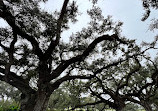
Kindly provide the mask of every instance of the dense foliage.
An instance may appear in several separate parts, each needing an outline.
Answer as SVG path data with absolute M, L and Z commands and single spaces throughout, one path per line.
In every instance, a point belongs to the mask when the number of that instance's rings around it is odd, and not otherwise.
M 74 108 L 99 104 L 102 109 L 109 107 L 116 109 L 118 111 L 122 110 L 126 106 L 128 102 L 131 102 L 139 104 L 149 111 L 157 107 L 155 99 L 158 85 L 157 83 L 158 79 L 157 72 L 157 59 L 154 61 L 147 56 L 146 52 L 151 49 L 153 50 L 157 50 L 157 38 L 151 43 L 144 43 L 144 47 L 142 48 L 135 43 L 135 40 L 130 40 L 121 36 L 121 30 L 122 22 L 114 22 L 111 16 L 104 17 L 100 8 L 96 4 L 98 0 L 92 0 L 93 5 L 91 9 L 88 9 L 87 14 L 91 17 L 87 27 L 83 27 L 81 31 L 74 33 L 70 36 L 61 34 L 72 27 L 68 24 L 77 22 L 77 17 L 79 13 L 78 7 L 75 1 L 64 0 L 60 11 L 54 11 L 53 13 L 49 13 L 41 9 L 39 3 L 48 1 L 46 0 L 0 0 L 0 17 L 8 23 L 8 27 L 0 28 L 0 80 L 10 84 L 18 89 L 21 93 L 20 103 L 22 111 L 46 111 L 48 105 L 53 104 L 52 108 L 56 108 L 59 107 L 64 108 L 65 106 Z M 65 83 L 68 80 L 67 86 L 70 86 L 65 93 L 64 88 L 60 89 L 61 84 Z M 86 94 L 90 95 L 90 102 L 83 98 L 82 94 Z M 69 37 L 69 44 L 65 42 L 62 38 Z M 49 99 L 53 100 L 48 103 Z M 59 95 L 56 93 L 60 91 Z M 68 102 L 64 101 L 66 98 Z

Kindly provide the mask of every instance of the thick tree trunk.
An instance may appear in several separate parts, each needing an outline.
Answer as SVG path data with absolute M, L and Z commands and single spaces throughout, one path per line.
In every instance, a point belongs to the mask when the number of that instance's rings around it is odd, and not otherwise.
M 120 107 L 115 110 L 117 111 L 122 111 L 123 109 L 124 108 Z
M 116 100 L 115 103 L 115 110 L 118 111 L 122 111 L 124 109 L 125 105 L 125 103 L 123 99 L 120 98 Z
M 50 94 L 45 93 L 47 92 L 39 92 L 36 94 L 30 94 L 26 96 L 23 98 L 22 97 L 21 103 L 21 107 L 22 111 L 46 111 L 50 95 Z
M 152 111 L 152 110 L 151 106 L 147 105 L 146 106 L 142 106 L 144 107 L 146 111 Z
M 146 111 L 152 111 L 152 108 L 150 103 L 144 102 L 142 105 Z
M 50 72 L 50 70 L 49 69 L 46 61 L 40 61 L 39 66 L 39 78 L 37 86 L 38 86 L 38 91 L 34 91 L 34 93 L 31 93 L 31 94 L 27 92 L 26 95 L 27 95 L 26 97 L 22 99 L 21 103 L 21 107 L 22 111 L 46 111 L 48 103 L 51 93 L 51 92 L 48 86 L 50 85 L 48 81 L 49 77 L 48 79 Z
M 35 103 L 34 110 L 32 111 L 46 111 L 49 99 L 50 96 L 51 95 L 43 92 L 39 94 L 36 100 L 36 105 Z

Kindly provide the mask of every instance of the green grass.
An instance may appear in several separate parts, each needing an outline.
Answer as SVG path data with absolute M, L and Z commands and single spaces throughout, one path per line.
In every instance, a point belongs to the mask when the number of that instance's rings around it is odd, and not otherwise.
M 0 103 L 0 111 L 18 111 L 19 109 L 19 104 L 17 102 L 8 100 L 1 100 Z

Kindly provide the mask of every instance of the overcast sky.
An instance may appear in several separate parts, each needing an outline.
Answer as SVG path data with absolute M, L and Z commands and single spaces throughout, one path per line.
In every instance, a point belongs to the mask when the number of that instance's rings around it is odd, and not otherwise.
M 151 12 L 151 16 L 144 22 L 141 21 L 142 16 L 145 11 L 143 9 L 141 0 L 98 0 L 98 4 L 101 8 L 104 16 L 111 15 L 115 21 L 117 21 L 119 20 L 123 22 L 122 35 L 132 39 L 137 39 L 137 43 L 141 43 L 141 41 L 149 41 L 153 40 L 155 35 L 157 34 L 155 30 L 154 32 L 149 30 L 148 29 L 151 22 L 151 19 L 156 18 L 158 14 L 158 11 L 153 11 Z M 90 4 L 89 0 L 77 0 L 77 3 L 79 7 L 79 11 L 83 14 L 82 15 L 78 17 L 79 22 L 75 24 L 72 24 L 72 29 L 71 29 L 64 33 L 64 34 L 71 35 L 73 31 L 74 32 L 80 30 L 81 30 L 82 27 L 86 26 L 86 25 L 89 20 L 87 15 L 86 14 L 86 10 L 89 8 L 91 8 L 91 4 Z M 49 0 L 46 4 L 41 6 L 46 10 L 51 11 L 57 8 L 58 10 L 61 8 L 63 1 L 64 0 Z M 69 39 L 64 38 L 67 40 Z
M 99 1 L 98 4 L 101 8 L 105 17 L 108 15 L 112 15 L 112 17 L 115 21 L 119 21 L 118 20 L 123 22 L 122 35 L 123 35 L 131 39 L 137 39 L 137 43 L 141 43 L 141 41 L 149 41 L 153 40 L 154 36 L 157 34 L 156 31 L 150 31 L 148 30 L 151 19 L 156 18 L 158 14 L 158 11 L 153 11 L 151 12 L 151 16 L 144 22 L 141 21 L 142 16 L 145 11 L 143 9 L 141 0 L 97 0 Z M 69 35 L 71 35 L 73 33 L 82 29 L 82 27 L 86 26 L 89 19 L 87 15 L 86 14 L 87 9 L 91 8 L 92 4 L 88 1 L 90 0 L 77 0 L 77 3 L 79 7 L 79 10 L 82 14 L 79 16 L 78 17 L 79 22 L 78 22 L 75 24 L 71 24 L 71 29 L 63 34 L 68 36 L 64 36 L 64 40 L 68 41 Z M 48 0 L 45 5 L 43 4 L 41 4 L 42 8 L 50 12 L 52 12 L 56 9 L 60 9 L 64 0 Z M 4 21 L 0 20 L 0 22 L 1 26 L 5 26 Z

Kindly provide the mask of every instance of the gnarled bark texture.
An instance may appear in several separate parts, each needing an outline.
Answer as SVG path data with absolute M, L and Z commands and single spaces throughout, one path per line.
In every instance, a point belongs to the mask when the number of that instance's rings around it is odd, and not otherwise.
M 142 105 L 146 111 L 153 111 L 150 103 L 146 102 L 143 102 Z
M 27 95 L 23 94 L 21 96 L 21 107 L 22 111 L 46 111 L 50 95 L 52 94 L 48 93 L 44 92 L 46 91 L 41 92 L 43 91 L 39 92 L 38 92 L 34 94 L 25 94 Z

